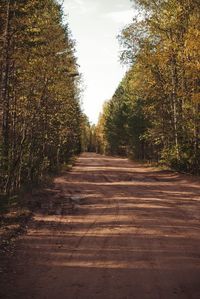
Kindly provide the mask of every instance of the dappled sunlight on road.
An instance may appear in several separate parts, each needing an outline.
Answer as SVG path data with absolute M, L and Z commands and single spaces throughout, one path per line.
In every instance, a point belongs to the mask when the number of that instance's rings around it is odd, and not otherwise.
M 26 236 L 22 238 L 18 250 L 18 273 L 26 273 L 27 292 L 30 284 L 34 281 L 37 285 L 32 298 L 56 298 L 60 286 L 72 298 L 105 298 L 122 299 L 119 290 L 123 290 L 124 298 L 133 299 L 132 294 L 137 293 L 136 299 L 174 298 L 174 289 L 181 299 L 191 298 L 196 299 L 200 291 L 199 285 L 200 267 L 200 186 L 198 181 L 169 171 L 160 171 L 140 166 L 123 159 L 84 154 L 77 162 L 72 170 L 55 180 L 55 190 L 61 190 L 47 198 L 43 198 L 43 202 L 34 217 L 31 225 Z M 17 283 L 19 290 L 21 283 L 19 278 Z M 158 287 L 161 295 L 157 296 Z M 40 275 L 39 281 L 36 275 Z

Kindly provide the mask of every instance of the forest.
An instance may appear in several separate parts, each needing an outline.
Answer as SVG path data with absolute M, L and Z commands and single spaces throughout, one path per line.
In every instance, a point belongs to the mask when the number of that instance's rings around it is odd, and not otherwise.
M 56 172 L 63 163 L 67 163 L 71 156 L 81 151 L 81 132 L 84 125 L 84 119 L 80 104 L 80 78 L 75 53 L 75 43 L 71 35 L 68 25 L 65 21 L 61 4 L 53 0 L 2 0 L 0 4 L 0 77 L 1 86 L 0 103 L 0 119 L 1 123 L 0 142 L 0 193 L 4 195 L 16 193 L 22 187 L 38 183 L 47 174 Z
M 99 152 L 120 155 L 126 155 L 138 160 L 155 161 L 177 170 L 196 174 L 200 174 L 200 52 L 200 9 L 198 0 L 189 0 L 185 1 L 179 0 L 159 1 L 138 0 L 134 2 L 139 14 L 132 23 L 124 28 L 119 36 L 119 41 L 121 45 L 121 62 L 129 67 L 127 72 L 111 99 L 105 104 L 96 129 L 97 135 L 97 142 L 96 146 Z
M 158 299 L 200 299 L 200 293 L 200 0 L 0 0 L 0 252 L 0 298 L 7 299 Z M 104 103 L 99 118 L 97 114 L 100 103 Z
M 81 106 L 81 82 L 75 51 L 75 43 L 63 12 L 62 4 L 54 0 L 2 0 L 0 4 L 0 119 L 1 124 L 0 139 L 0 194 L 4 196 L 17 192 L 23 187 L 38 183 L 48 174 L 54 173 L 74 155 L 84 151 L 95 151 L 106 154 L 127 156 L 137 160 L 154 161 L 168 166 L 176 170 L 198 174 L 200 170 L 200 72 L 199 53 L 200 43 L 199 0 L 179 0 L 157 1 L 139 0 L 133 2 L 138 14 L 131 23 L 124 28 L 118 37 L 121 48 L 120 56 L 121 62 L 127 66 L 128 70 L 116 90 L 112 98 L 105 103 L 97 125 L 91 125 L 86 115 L 83 114 Z

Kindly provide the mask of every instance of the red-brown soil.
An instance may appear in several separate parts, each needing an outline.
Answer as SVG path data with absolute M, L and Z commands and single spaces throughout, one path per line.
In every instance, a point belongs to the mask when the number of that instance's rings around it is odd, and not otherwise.
M 96 299 L 171 299 L 175 298 L 188 299 L 200 299 L 200 184 L 197 178 L 166 171 L 150 168 L 119 158 L 102 156 L 94 154 L 83 154 L 77 161 L 72 170 L 55 179 L 55 184 L 53 188 L 35 196 L 35 213 L 28 227 L 27 234 L 20 237 L 17 243 L 14 256 L 9 258 L 8 267 L 2 275 L 0 283 L 0 297 L 4 299 Z

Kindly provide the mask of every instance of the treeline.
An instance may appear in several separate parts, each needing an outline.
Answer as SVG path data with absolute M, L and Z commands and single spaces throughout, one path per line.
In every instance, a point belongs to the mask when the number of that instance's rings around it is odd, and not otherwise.
M 64 25 L 62 8 L 58 1 L 52 0 L 0 0 L 0 81 L 1 85 L 0 102 L 0 120 L 1 124 L 0 139 L 0 194 L 9 194 L 17 191 L 23 186 L 40 181 L 45 174 L 55 171 L 75 153 L 81 152 L 81 145 L 82 115 L 79 100 L 79 76 L 76 63 L 74 42 L 69 31 L 68 25 Z
M 137 159 L 142 159 L 162 162 L 178 170 L 196 173 L 200 173 L 200 21 L 200 8 L 198 0 L 157 0 L 153 1 L 145 0 L 134 0 L 140 15 L 132 23 L 123 30 L 119 38 L 122 46 L 121 60 L 130 65 L 129 70 L 120 84 L 111 100 L 106 102 L 97 127 L 98 137 L 98 147 L 101 152 L 130 155 Z
M 90 124 L 88 117 L 85 115 L 83 115 L 82 122 L 82 128 L 81 133 L 82 131 L 81 138 L 81 147 L 83 152 L 96 152 L 97 150 L 97 142 L 96 127 L 94 124 Z

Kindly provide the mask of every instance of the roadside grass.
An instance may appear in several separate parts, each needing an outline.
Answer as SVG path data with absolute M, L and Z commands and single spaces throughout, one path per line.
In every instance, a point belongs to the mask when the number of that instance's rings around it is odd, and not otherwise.
M 76 161 L 76 156 L 74 156 L 69 159 L 69 162 L 63 165 L 60 170 L 48 175 L 44 176 L 41 181 L 34 184 L 24 186 L 18 193 L 8 196 L 9 195 L 0 194 L 0 254 L 4 252 L 12 252 L 14 247 L 15 239 L 26 231 L 27 224 L 34 212 L 35 205 L 32 204 L 35 199 L 34 194 L 44 193 L 44 190 L 53 186 L 53 182 L 55 177 L 67 171 L 67 172 L 71 170 Z

